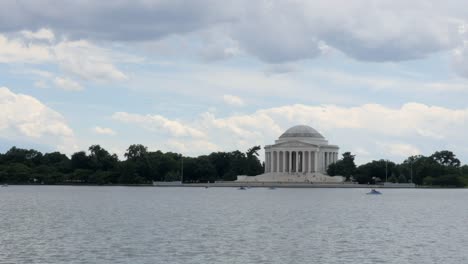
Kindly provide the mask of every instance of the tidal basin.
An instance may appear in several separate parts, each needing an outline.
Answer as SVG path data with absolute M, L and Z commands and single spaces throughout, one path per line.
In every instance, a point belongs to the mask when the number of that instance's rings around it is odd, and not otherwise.
M 367 189 L 298 189 L 280 188 L 273 190 L 262 188 L 239 190 L 235 188 L 214 188 L 90 187 L 58 186 L 9 186 L 0 190 L 0 263 L 227 263 L 437 263 L 468 263 L 468 224 L 468 189 L 383 189 L 381 196 L 365 195 Z

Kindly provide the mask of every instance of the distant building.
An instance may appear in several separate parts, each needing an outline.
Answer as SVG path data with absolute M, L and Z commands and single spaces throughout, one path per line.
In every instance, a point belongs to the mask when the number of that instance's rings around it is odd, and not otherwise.
M 341 182 L 345 179 L 340 176 L 332 177 L 326 175 L 326 171 L 329 165 L 336 162 L 338 158 L 339 147 L 335 145 L 329 145 L 327 140 L 317 131 L 309 126 L 303 125 L 299 125 L 290 128 L 284 132 L 274 144 L 265 146 L 265 173 L 255 176 L 238 176 L 237 181 L 256 182 Z

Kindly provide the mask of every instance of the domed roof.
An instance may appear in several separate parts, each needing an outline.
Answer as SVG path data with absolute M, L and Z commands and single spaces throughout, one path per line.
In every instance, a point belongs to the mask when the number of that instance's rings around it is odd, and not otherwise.
M 290 128 L 283 133 L 280 137 L 281 138 L 303 137 L 308 137 L 319 138 L 324 139 L 324 137 L 317 131 L 311 127 L 306 125 L 298 125 Z

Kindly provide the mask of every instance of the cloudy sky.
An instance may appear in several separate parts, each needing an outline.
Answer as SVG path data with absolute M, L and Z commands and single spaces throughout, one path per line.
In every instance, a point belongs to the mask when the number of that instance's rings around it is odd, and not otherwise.
M 358 163 L 383 158 L 400 162 L 410 155 L 418 154 L 429 155 L 437 150 L 448 149 L 454 151 L 464 164 L 468 161 L 468 1 L 404 0 L 380 1 L 376 0 L 322 1 L 292 0 L 288 1 L 148 0 L 81 1 L 63 0 L 2 0 L 0 4 L 0 152 L 14 145 L 25 148 L 34 148 L 45 152 L 58 150 L 68 154 L 99 144 L 110 151 L 121 155 L 130 144 L 141 143 L 153 150 L 174 151 L 189 155 L 207 154 L 214 151 L 245 150 L 252 146 L 270 144 L 286 129 L 297 124 L 307 124 L 319 130 L 330 142 L 356 154 Z

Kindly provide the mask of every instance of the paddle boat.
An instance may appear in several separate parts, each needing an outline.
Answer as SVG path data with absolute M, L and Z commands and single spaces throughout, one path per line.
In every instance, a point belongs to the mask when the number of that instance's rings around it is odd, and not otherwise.
M 373 189 L 369 192 L 365 194 L 372 195 L 381 195 L 382 193 L 374 189 Z

